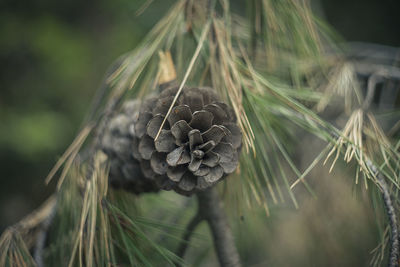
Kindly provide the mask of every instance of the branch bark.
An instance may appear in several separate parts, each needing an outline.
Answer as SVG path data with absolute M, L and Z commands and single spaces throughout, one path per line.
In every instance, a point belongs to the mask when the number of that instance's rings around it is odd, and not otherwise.
M 384 176 L 379 170 L 372 162 L 371 160 L 367 159 L 367 163 L 368 167 L 372 170 L 376 177 L 378 183 L 382 191 L 382 196 L 384 203 L 386 213 L 388 217 L 391 235 L 390 236 L 390 245 L 389 260 L 388 267 L 394 267 L 399 266 L 399 257 L 400 253 L 399 238 L 399 233 L 395 211 L 391 198 L 390 192 Z M 368 110 L 371 104 L 373 97 L 375 93 L 376 84 L 379 79 L 379 74 L 380 73 L 376 72 L 369 77 L 368 81 L 367 94 L 362 107 L 364 110 Z
M 48 236 L 48 232 L 51 225 L 55 216 L 57 209 L 57 195 L 52 198 L 56 199 L 54 203 L 55 204 L 51 203 L 51 208 L 47 216 L 43 221 L 40 228 L 36 241 L 36 246 L 35 244 L 33 256 L 36 263 L 38 267 L 44 267 L 45 265 L 43 257 L 44 250 L 46 245 L 46 241 Z
M 187 226 L 181 242 L 177 250 L 176 255 L 181 258 L 183 259 L 187 249 L 189 245 L 189 242 L 194 231 L 197 227 L 203 220 L 203 217 L 199 214 L 201 213 L 197 213 L 191 220 Z
M 382 188 L 382 192 L 383 200 L 385 205 L 386 211 L 388 218 L 391 231 L 390 242 L 390 247 L 389 262 L 388 266 L 390 267 L 394 267 L 399 266 L 399 238 L 398 240 L 399 235 L 397 234 L 399 234 L 397 226 L 397 220 L 394 208 L 391 200 L 389 191 L 388 191 L 386 182 L 382 178 L 378 178 L 378 180 Z M 377 177 L 381 176 L 379 173 Z
M 199 213 L 208 223 L 213 237 L 214 245 L 218 258 L 221 267 L 241 267 L 239 255 L 237 251 L 231 229 L 228 223 L 228 220 L 224 210 L 223 204 L 214 188 L 211 188 L 205 191 L 197 193 L 199 204 Z
M 391 234 L 390 235 L 390 245 L 389 260 L 388 267 L 394 267 L 399 266 L 399 256 L 400 252 L 399 237 L 399 233 L 398 229 L 397 220 L 394 207 L 391 199 L 389 190 L 386 182 L 382 174 L 376 167 L 372 162 L 368 161 L 367 163 L 371 169 L 376 175 L 377 180 L 382 191 L 382 196 L 384 203 L 389 222 L 390 230 Z

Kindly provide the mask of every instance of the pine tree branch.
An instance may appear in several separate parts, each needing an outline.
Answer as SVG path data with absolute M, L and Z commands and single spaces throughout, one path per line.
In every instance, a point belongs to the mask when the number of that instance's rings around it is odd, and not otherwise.
M 183 259 L 187 249 L 189 245 L 189 242 L 194 231 L 197 227 L 204 219 L 200 214 L 201 213 L 197 213 L 191 220 L 187 226 L 181 242 L 178 248 L 176 253 L 175 253 L 178 257 Z
M 223 205 L 216 190 L 212 188 L 205 191 L 197 193 L 199 204 L 199 211 L 200 213 L 208 223 L 213 237 L 214 244 L 220 265 L 220 266 L 225 267 L 237 267 L 241 266 L 240 261 L 239 255 L 235 246 L 234 238 L 225 213 Z
M 54 204 L 51 208 L 48 215 L 47 216 L 43 221 L 41 225 L 40 230 L 37 237 L 36 242 L 34 249 L 34 259 L 38 267 L 43 267 L 45 266 L 43 258 L 43 254 L 45 247 L 49 229 L 50 228 L 55 216 L 57 209 L 57 199 L 56 199 Z
M 34 252 L 35 259 L 34 259 L 37 266 L 43 266 L 42 254 L 44 245 L 46 240 L 47 232 L 55 213 L 57 200 L 55 195 L 51 195 L 40 207 L 33 211 L 20 221 L 14 225 L 9 227 L 9 230 L 7 230 L 1 235 L 0 240 L 4 239 L 7 232 L 10 231 L 15 232 L 20 235 L 27 249 Z M 4 249 L 9 249 L 13 250 L 14 248 L 10 247 Z M 37 246 L 39 243 L 39 251 Z
M 379 170 L 372 162 L 371 160 L 367 159 L 366 163 L 375 175 L 378 183 L 382 191 L 382 196 L 384 203 L 386 213 L 388 217 L 391 232 L 390 239 L 390 244 L 389 261 L 388 266 L 391 267 L 399 266 L 399 256 L 400 252 L 399 241 L 399 233 L 397 224 L 397 220 L 394 207 L 392 203 L 388 186 L 383 175 Z M 373 73 L 369 78 L 368 82 L 367 95 L 363 104 L 363 109 L 366 110 L 368 109 L 372 101 L 375 91 L 377 81 L 379 78 L 377 73 Z
M 391 267 L 399 266 L 399 256 L 400 252 L 399 239 L 399 234 L 397 222 L 397 218 L 395 212 L 394 206 L 393 206 L 389 191 L 388 186 L 382 174 L 371 161 L 367 161 L 367 164 L 376 175 L 377 180 L 382 191 L 382 196 L 387 216 L 388 216 L 389 224 L 391 233 L 390 238 L 390 244 L 389 261 L 388 266 Z

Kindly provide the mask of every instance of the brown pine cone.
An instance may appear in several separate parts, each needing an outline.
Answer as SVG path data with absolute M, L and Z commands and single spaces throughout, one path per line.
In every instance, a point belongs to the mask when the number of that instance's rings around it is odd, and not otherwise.
M 146 192 L 155 192 L 159 190 L 154 181 L 154 180 L 146 178 L 142 173 L 139 160 L 138 162 L 132 155 L 132 145 L 136 142 L 137 138 L 135 134 L 135 124 L 138 118 L 140 102 L 135 100 L 126 102 L 123 107 L 122 112 L 114 116 L 110 121 L 105 130 L 102 140 L 102 149 L 108 156 L 110 165 L 109 182 L 112 187 L 116 189 L 122 188 L 123 189 L 138 194 Z
M 150 97 L 144 100 L 140 109 L 139 117 L 135 127 L 135 133 L 138 138 L 134 148 L 133 155 L 140 162 L 143 174 L 150 179 L 154 179 L 161 188 L 167 190 L 174 190 L 187 196 L 194 192 L 207 189 L 223 179 L 228 174 L 232 173 L 237 168 L 242 135 L 240 129 L 236 124 L 236 118 L 231 108 L 221 101 L 212 88 L 184 88 L 170 114 L 157 140 L 155 138 L 178 89 L 177 87 L 165 89 L 158 97 Z

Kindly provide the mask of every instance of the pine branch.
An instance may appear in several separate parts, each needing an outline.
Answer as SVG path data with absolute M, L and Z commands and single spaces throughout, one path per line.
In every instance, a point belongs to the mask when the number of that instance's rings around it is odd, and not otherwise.
M 237 267 L 241 266 L 240 261 L 239 255 L 235 246 L 233 235 L 229 225 L 227 217 L 225 213 L 222 201 L 220 199 L 216 190 L 212 188 L 205 191 L 197 193 L 199 204 L 199 210 L 202 217 L 208 222 L 213 238 L 214 244 L 220 265 L 223 267 Z
M 383 175 L 375 165 L 368 159 L 367 159 L 366 163 L 375 175 L 378 183 L 382 191 L 382 196 L 384 204 L 389 221 L 389 225 L 391 230 L 390 241 L 390 246 L 389 261 L 388 266 L 392 267 L 399 266 L 399 233 L 397 224 L 397 220 L 394 207 L 392 203 L 388 186 Z M 367 110 L 372 102 L 373 97 L 375 93 L 376 84 L 379 78 L 378 75 L 378 71 L 369 77 L 368 82 L 367 95 L 365 100 L 363 104 L 363 109 Z
M 57 201 L 55 196 L 53 195 L 46 200 L 40 207 L 33 211 L 20 221 L 14 225 L 9 227 L 0 237 L 0 244 L 5 246 L 0 248 L 0 258 L 8 257 L 10 253 L 14 255 L 20 249 L 24 249 L 25 246 L 27 252 L 32 250 L 36 253 L 38 253 L 38 257 L 42 257 L 36 247 L 39 243 L 44 245 L 46 238 L 48 228 L 51 223 L 51 219 L 54 215 Z M 22 242 L 21 246 L 14 247 L 14 245 L 5 245 L 8 242 L 4 242 L 10 234 L 19 236 Z M 35 259 L 31 258 L 33 263 L 35 260 L 35 264 L 39 266 L 43 266 L 42 258 L 37 259 L 35 254 Z
M 399 239 L 399 233 L 397 223 L 397 218 L 395 212 L 394 206 L 393 206 L 389 191 L 388 186 L 382 174 L 371 161 L 367 161 L 367 164 L 376 175 L 377 180 L 382 191 L 382 196 L 384 203 L 389 222 L 391 232 L 390 239 L 390 244 L 389 261 L 388 266 L 391 267 L 399 266 L 399 256 L 400 252 Z
M 188 247 L 191 236 L 198 225 L 205 219 L 209 225 L 213 238 L 214 244 L 221 267 L 241 266 L 239 256 L 235 246 L 233 237 L 224 209 L 222 201 L 220 199 L 216 190 L 212 188 L 202 192 L 197 193 L 198 199 L 198 211 L 194 217 L 191 220 L 187 226 L 183 237 L 181 243 L 178 248 L 176 254 L 178 257 L 183 258 Z
M 176 253 L 175 253 L 179 258 L 183 258 L 189 245 L 189 242 L 194 231 L 197 227 L 204 219 L 200 214 L 199 211 L 191 220 L 187 226 L 181 242 L 178 248 Z
M 45 266 L 43 258 L 43 253 L 45 248 L 46 242 L 48 235 L 48 231 L 52 224 L 57 210 L 57 199 L 56 199 L 54 204 L 51 208 L 48 214 L 44 220 L 43 221 L 39 231 L 34 249 L 34 259 L 38 267 L 43 267 Z

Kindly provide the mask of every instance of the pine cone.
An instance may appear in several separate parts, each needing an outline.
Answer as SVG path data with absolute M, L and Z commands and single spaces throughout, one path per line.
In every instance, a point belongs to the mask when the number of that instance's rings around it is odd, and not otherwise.
M 154 179 L 161 188 L 167 190 L 174 190 L 187 196 L 194 192 L 204 190 L 219 182 L 228 174 L 232 173 L 238 165 L 238 155 L 241 145 L 241 130 L 236 124 L 236 118 L 232 109 L 220 100 L 212 88 L 184 88 L 170 114 L 157 140 L 155 138 L 178 89 L 174 87 L 166 89 L 157 97 L 149 97 L 143 101 L 138 120 L 135 126 L 135 131 L 138 138 L 133 154 L 136 159 L 140 162 L 143 174 L 150 179 Z
M 109 182 L 112 187 L 116 189 L 122 188 L 137 194 L 148 192 L 155 192 L 159 190 L 154 181 L 145 177 L 142 173 L 139 160 L 138 162 L 132 155 L 132 147 L 138 138 L 135 135 L 135 124 L 138 118 L 140 102 L 135 100 L 124 103 L 122 112 L 114 116 L 110 121 L 105 130 L 102 140 L 102 150 L 108 155 L 109 159 L 110 167 Z

